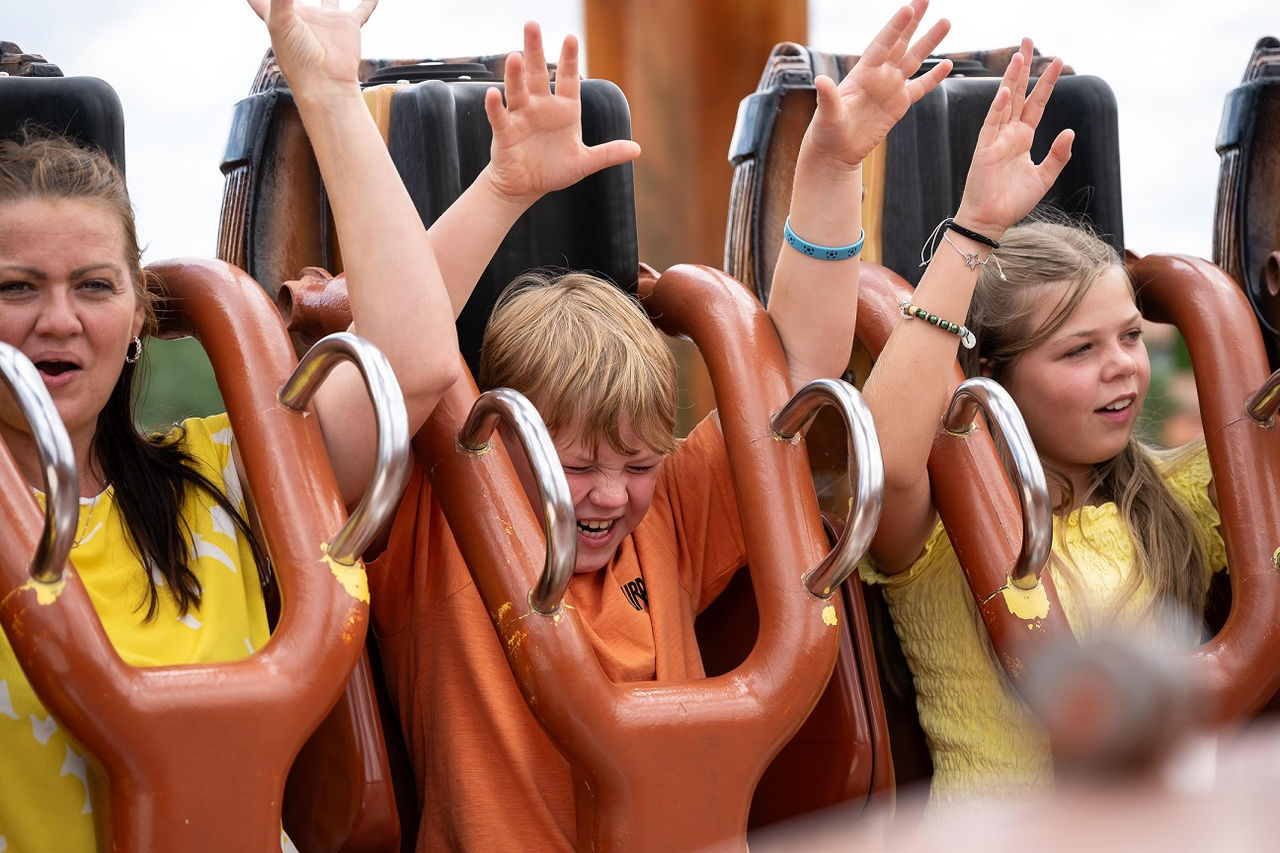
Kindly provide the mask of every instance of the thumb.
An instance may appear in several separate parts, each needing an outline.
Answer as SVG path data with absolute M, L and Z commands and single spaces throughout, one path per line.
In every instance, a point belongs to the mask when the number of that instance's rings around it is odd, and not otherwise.
M 1072 146 L 1074 139 L 1074 131 L 1070 129 L 1063 129 L 1055 139 L 1048 153 L 1040 165 L 1043 175 L 1046 179 L 1046 186 L 1051 185 L 1058 177 L 1070 159 Z
M 586 162 L 587 170 L 586 174 L 592 174 L 603 169 L 632 161 L 638 157 L 641 150 L 639 145 L 635 141 L 620 139 L 599 144 L 588 148 Z

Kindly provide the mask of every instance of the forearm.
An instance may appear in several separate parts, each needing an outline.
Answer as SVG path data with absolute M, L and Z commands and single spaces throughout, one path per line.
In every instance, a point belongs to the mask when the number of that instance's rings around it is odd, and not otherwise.
M 908 569 L 917 557 L 937 522 L 927 464 L 941 420 L 949 401 L 948 393 L 954 378 L 960 338 L 924 320 L 902 316 L 897 323 L 861 392 L 871 412 L 880 441 L 885 480 L 882 520 L 870 549 L 881 571 L 890 574 Z M 911 303 L 946 320 L 964 324 L 978 275 L 951 244 L 942 242 L 911 298 Z M 988 250 L 951 235 L 967 252 L 981 248 L 983 258 Z
M 927 492 L 927 462 L 942 415 L 949 402 L 948 393 L 953 380 L 961 338 L 925 320 L 901 316 L 863 388 L 863 397 L 871 410 L 881 442 L 887 490 Z M 910 299 L 912 304 L 949 322 L 965 324 L 979 271 L 969 267 L 956 245 L 985 258 L 991 250 L 948 231 L 956 246 L 940 241 L 928 268 Z
M 412 422 L 424 420 L 435 400 L 456 378 L 458 350 L 452 314 L 435 253 L 410 198 L 356 85 L 322 93 L 297 95 L 298 106 L 311 141 L 329 199 L 341 249 L 355 331 L 379 346 L 390 362 L 403 386 Z M 413 411 L 419 399 L 427 411 Z
M 774 271 L 768 309 L 783 345 L 794 389 L 816 378 L 841 376 L 845 371 L 854 340 L 860 255 L 833 261 L 810 256 L 783 241 Z M 802 147 L 793 184 L 790 224 L 796 235 L 809 243 L 830 247 L 850 246 L 861 238 L 862 167 L 838 167 L 829 162 L 815 162 Z
M 481 276 L 503 240 L 531 203 L 506 196 L 494 186 L 490 170 L 486 168 L 431 226 L 428 232 L 451 303 L 452 315 L 455 319 L 465 306 Z

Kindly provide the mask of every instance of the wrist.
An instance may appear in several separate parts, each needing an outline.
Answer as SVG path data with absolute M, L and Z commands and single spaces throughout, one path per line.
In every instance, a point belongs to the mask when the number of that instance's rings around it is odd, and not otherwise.
M 860 184 L 862 180 L 862 161 L 851 163 L 846 160 L 827 153 L 816 153 L 803 144 L 797 157 L 794 181 L 798 183 L 805 178 L 827 185 L 834 185 L 838 187 L 845 187 L 854 183 Z
M 952 220 L 960 227 L 955 231 L 964 237 L 964 231 L 969 231 L 997 244 L 1008 227 L 1005 223 L 995 221 L 969 209 L 962 203 Z
M 534 193 L 515 193 L 507 190 L 494 164 L 491 160 L 482 170 L 476 180 L 477 188 L 482 190 L 486 198 L 498 207 L 508 212 L 513 222 L 533 205 L 542 195 Z
M 359 83 L 354 81 L 344 81 L 324 80 L 295 86 L 290 82 L 290 93 L 299 111 L 332 111 L 357 104 L 364 111 L 368 112 Z

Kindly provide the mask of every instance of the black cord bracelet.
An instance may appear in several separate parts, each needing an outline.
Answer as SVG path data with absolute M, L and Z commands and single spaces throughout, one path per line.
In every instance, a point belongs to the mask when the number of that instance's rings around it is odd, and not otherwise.
M 982 234 L 966 228 L 960 225 L 952 218 L 948 218 L 943 221 L 942 226 L 943 229 L 950 229 L 963 236 L 981 244 L 989 247 L 993 250 L 999 249 L 999 243 L 996 241 Z

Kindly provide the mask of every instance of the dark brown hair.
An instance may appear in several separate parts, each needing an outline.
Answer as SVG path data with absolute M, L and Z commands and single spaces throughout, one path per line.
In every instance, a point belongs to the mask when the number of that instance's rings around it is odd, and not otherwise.
M 105 481 L 113 485 L 116 505 L 120 508 L 132 546 L 144 568 L 148 583 L 147 619 L 155 617 L 160 593 L 152 571 L 162 576 L 181 613 L 199 605 L 203 589 L 188 564 L 193 553 L 191 532 L 180 510 L 188 488 L 205 492 L 230 515 L 248 542 L 264 585 L 270 577 L 265 550 L 236 506 L 232 505 L 222 490 L 195 468 L 195 461 L 178 443 L 182 433 L 144 436 L 135 425 L 136 388 L 135 377 L 140 364 L 125 363 L 111 394 L 98 417 L 88 465 L 97 465 Z M 27 128 L 19 138 L 0 140 L 0 204 L 33 198 L 81 201 L 97 204 L 120 223 L 127 261 L 135 290 L 147 316 L 143 338 L 155 330 L 154 295 L 144 272 L 133 213 L 123 176 L 103 153 L 36 128 Z

